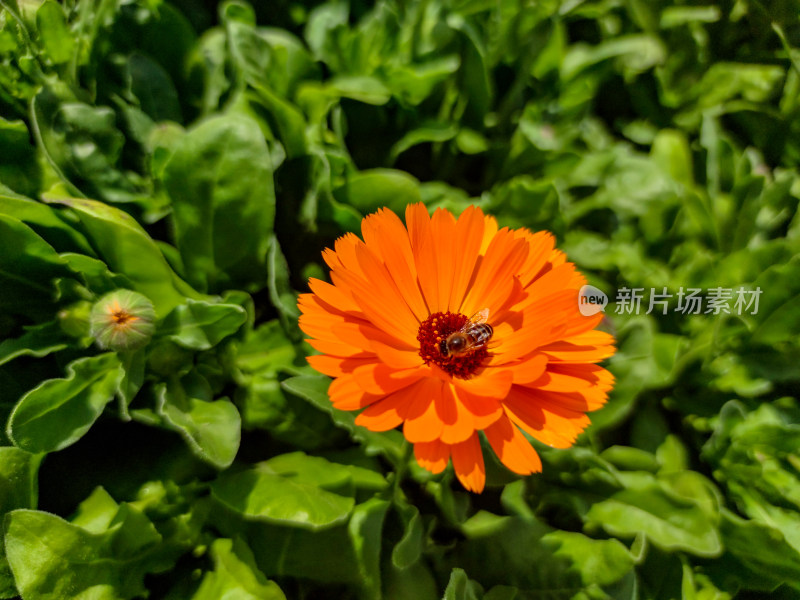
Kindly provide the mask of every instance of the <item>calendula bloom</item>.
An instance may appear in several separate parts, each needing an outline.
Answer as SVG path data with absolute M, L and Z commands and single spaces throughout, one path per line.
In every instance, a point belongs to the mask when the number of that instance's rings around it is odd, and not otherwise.
M 467 208 L 457 220 L 449 211 L 438 209 L 431 218 L 423 204 L 406 208 L 406 227 L 393 212 L 383 209 L 362 221 L 363 241 L 353 234 L 344 235 L 322 253 L 333 283 L 310 279 L 312 293 L 300 295 L 300 327 L 310 338 L 309 343 L 322 354 L 308 357 L 311 367 L 334 378 L 328 392 L 334 407 L 349 411 L 362 410 L 355 422 L 373 431 L 386 431 L 401 426 L 419 464 L 435 474 L 444 470 L 451 459 L 457 477 L 468 490 L 480 492 L 486 481 L 479 431 L 506 467 L 522 475 L 541 471 L 541 459 L 522 432 L 552 447 L 569 448 L 589 423 L 586 413 L 603 406 L 614 378 L 596 363 L 614 354 L 613 337 L 595 329 L 603 314 L 587 317 L 580 314 L 578 291 L 586 280 L 554 245 L 552 233 L 503 228 L 476 207 Z

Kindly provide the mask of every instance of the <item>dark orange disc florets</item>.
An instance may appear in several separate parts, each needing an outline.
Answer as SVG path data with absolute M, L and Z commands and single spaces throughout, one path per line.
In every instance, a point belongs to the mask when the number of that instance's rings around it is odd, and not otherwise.
M 467 379 L 479 369 L 489 354 L 485 346 L 463 355 L 448 357 L 444 356 L 441 350 L 443 341 L 451 334 L 461 329 L 468 322 L 468 317 L 459 313 L 454 313 L 449 312 L 437 312 L 432 314 L 420 324 L 417 337 L 420 344 L 419 354 L 426 364 L 435 364 L 452 376 Z

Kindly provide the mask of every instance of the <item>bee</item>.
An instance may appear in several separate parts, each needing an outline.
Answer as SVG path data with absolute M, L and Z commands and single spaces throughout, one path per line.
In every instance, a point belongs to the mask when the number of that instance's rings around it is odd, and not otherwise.
M 443 357 L 450 360 L 454 358 L 468 354 L 485 346 L 493 334 L 493 327 L 486 322 L 489 315 L 489 308 L 484 308 L 468 319 L 466 323 L 457 331 L 452 333 L 440 342 L 439 350 Z

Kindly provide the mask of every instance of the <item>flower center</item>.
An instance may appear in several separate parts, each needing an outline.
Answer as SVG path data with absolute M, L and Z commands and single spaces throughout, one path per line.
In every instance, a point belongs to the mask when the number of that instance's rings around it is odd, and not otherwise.
M 135 316 L 122 309 L 117 310 L 111 310 L 111 319 L 117 326 L 124 327 L 129 325 L 139 319 Z
M 435 312 L 421 323 L 418 332 L 417 339 L 420 344 L 419 355 L 427 365 L 435 364 L 452 376 L 467 379 L 480 367 L 489 354 L 485 344 L 471 349 L 471 341 L 468 336 L 461 335 L 451 336 L 453 334 L 464 331 L 469 319 L 464 314 L 448 312 Z

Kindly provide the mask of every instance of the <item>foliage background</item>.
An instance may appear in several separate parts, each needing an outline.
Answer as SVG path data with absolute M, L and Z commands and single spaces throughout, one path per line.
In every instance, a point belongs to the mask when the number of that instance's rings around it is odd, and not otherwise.
M 53 599 L 383 598 L 485 600 L 585 598 L 648 599 L 796 598 L 800 592 L 800 411 L 797 404 L 800 319 L 800 176 L 800 5 L 794 0 L 647 1 L 643 0 L 444 0 L 364 2 L 97 0 L 0 0 L 0 413 L 8 428 L 0 437 L 0 514 L 5 514 L 0 560 L 0 598 Z M 544 473 L 520 480 L 489 459 L 487 490 L 480 496 L 465 494 L 450 474 L 434 478 L 414 465 L 397 431 L 382 436 L 354 427 L 352 415 L 332 411 L 326 397 L 327 380 L 307 368 L 294 299 L 309 276 L 323 276 L 319 252 L 373 209 L 421 201 L 457 212 L 475 202 L 505 225 L 553 230 L 567 255 L 602 289 L 762 288 L 758 315 L 613 315 L 620 351 L 609 363 L 618 385 L 577 446 L 568 450 L 540 449 Z M 116 288 L 135 289 L 152 299 L 159 318 L 156 334 L 145 349 L 126 352 L 100 351 L 88 334 L 87 313 L 97 298 Z

